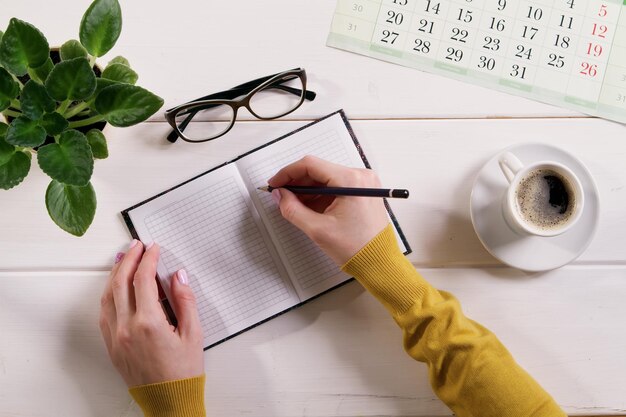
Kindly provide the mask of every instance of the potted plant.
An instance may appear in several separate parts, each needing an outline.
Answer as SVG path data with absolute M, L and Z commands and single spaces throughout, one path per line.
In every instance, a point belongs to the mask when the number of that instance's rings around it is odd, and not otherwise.
M 50 217 L 62 229 L 76 236 L 83 236 L 94 218 L 96 207 L 96 194 L 90 182 L 95 160 L 108 157 L 107 142 L 101 130 L 106 123 L 119 127 L 127 127 L 144 121 L 163 105 L 163 100 L 149 91 L 135 85 L 138 77 L 124 57 L 116 57 L 102 70 L 95 65 L 96 58 L 103 56 L 114 46 L 121 32 L 122 22 L 121 10 L 118 0 L 94 0 L 80 21 L 79 40 L 70 40 L 57 49 L 51 50 L 45 36 L 31 24 L 15 18 L 11 19 L 6 30 L 0 33 L 0 110 L 8 123 L 0 122 L 0 189 L 8 190 L 20 184 L 28 174 L 34 155 L 42 171 L 52 178 L 45 194 L 45 202 Z

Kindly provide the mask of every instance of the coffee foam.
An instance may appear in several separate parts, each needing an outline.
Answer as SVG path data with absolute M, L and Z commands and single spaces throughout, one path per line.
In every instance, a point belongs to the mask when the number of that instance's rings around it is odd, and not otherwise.
M 551 231 L 561 228 L 567 224 L 573 216 L 574 209 L 576 205 L 575 194 L 569 181 L 560 174 L 550 169 L 539 169 L 529 173 L 519 182 L 516 192 L 517 208 L 523 220 L 538 229 L 546 231 Z

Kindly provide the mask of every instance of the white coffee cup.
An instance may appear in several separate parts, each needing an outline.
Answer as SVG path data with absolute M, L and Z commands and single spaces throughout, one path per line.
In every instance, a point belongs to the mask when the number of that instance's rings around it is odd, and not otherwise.
M 546 237 L 556 236 L 565 232 L 575 225 L 582 213 L 584 206 L 584 194 L 582 186 L 576 175 L 567 167 L 557 162 L 551 161 L 541 161 L 525 165 L 514 155 L 510 152 L 504 152 L 499 159 L 500 167 L 509 184 L 503 200 L 503 215 L 508 225 L 515 231 L 523 235 L 532 235 Z M 520 183 L 527 182 L 530 177 L 539 170 L 550 171 L 557 174 L 568 194 L 568 204 L 566 208 L 567 218 L 558 224 L 547 226 L 538 224 L 530 220 L 531 215 L 524 214 L 518 196 L 520 192 Z M 539 213 L 531 213 L 539 217 Z

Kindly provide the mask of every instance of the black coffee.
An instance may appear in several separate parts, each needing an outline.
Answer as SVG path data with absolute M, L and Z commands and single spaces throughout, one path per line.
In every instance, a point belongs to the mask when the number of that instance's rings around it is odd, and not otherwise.
M 522 217 L 526 222 L 541 230 L 551 230 L 558 229 L 566 225 L 571 218 L 576 204 L 575 197 L 571 184 L 560 174 L 548 169 L 540 169 L 531 172 L 521 180 L 517 188 L 516 197 L 519 210 Z

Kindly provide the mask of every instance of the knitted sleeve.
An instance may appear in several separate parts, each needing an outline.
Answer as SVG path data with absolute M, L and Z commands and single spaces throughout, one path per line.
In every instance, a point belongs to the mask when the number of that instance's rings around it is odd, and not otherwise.
M 459 417 L 562 417 L 566 416 L 547 392 L 542 389 L 534 379 L 521 368 L 493 333 L 464 315 L 458 302 L 451 294 L 433 288 L 403 255 L 398 247 L 393 229 L 390 225 L 343 266 L 342 270 L 353 276 L 387 308 L 403 332 L 405 349 L 410 356 L 428 366 L 430 382 L 435 393 Z
M 204 396 L 205 374 L 191 378 L 138 386 L 128 389 L 131 395 L 141 408 L 145 417 L 205 417 L 206 413 L 204 403 Z

